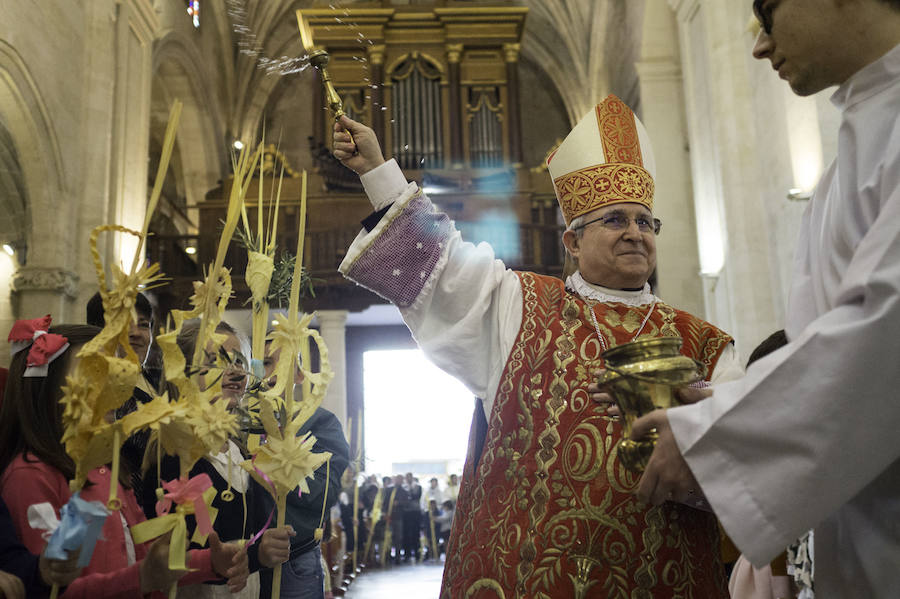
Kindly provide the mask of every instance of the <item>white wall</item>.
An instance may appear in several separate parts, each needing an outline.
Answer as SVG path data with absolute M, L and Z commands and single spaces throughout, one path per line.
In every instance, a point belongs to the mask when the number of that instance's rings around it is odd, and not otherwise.
M 699 274 L 700 269 L 697 237 L 695 233 L 694 203 L 681 63 L 675 16 L 663 0 L 647 0 L 644 16 L 641 53 L 637 68 L 639 78 L 642 110 L 640 116 L 652 140 L 657 169 L 654 214 L 663 221 L 663 229 L 657 240 L 657 293 L 669 304 L 697 315 L 704 315 L 703 286 Z
M 768 63 L 752 59 L 753 34 L 748 28 L 751 16 L 748 3 L 741 0 L 668 0 L 677 17 L 690 145 L 695 215 L 707 319 L 731 332 L 744 361 L 758 342 L 783 325 L 797 227 L 805 204 L 786 199 L 790 189 L 810 185 L 820 175 L 822 164 L 833 158 L 837 124 L 836 114 L 822 97 L 796 98 L 774 74 Z

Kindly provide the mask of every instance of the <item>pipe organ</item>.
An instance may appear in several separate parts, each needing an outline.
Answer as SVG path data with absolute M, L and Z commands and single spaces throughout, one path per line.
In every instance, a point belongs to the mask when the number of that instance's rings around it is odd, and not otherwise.
M 345 99 L 345 111 L 372 126 L 385 148 L 396 158 L 404 170 L 494 168 L 521 164 L 521 154 L 517 70 L 518 50 L 527 11 L 527 7 L 460 7 L 410 5 L 385 8 L 344 8 L 338 18 L 332 9 L 305 9 L 316 43 L 330 54 L 329 70 L 338 93 Z M 316 129 L 316 141 L 327 144 L 331 134 L 330 122 L 320 116 Z
M 490 7 L 479 1 L 443 0 L 429 3 L 396 5 L 385 0 L 380 8 L 304 8 L 315 44 L 330 54 L 328 70 L 347 115 L 374 128 L 386 155 L 396 157 L 406 176 L 424 188 L 439 209 L 447 213 L 469 242 L 489 242 L 509 267 L 559 275 L 564 265 L 554 190 L 545 169 L 527 169 L 522 163 L 519 105 L 518 56 L 527 7 Z M 309 180 L 305 265 L 316 282 L 316 294 L 303 307 L 359 310 L 381 299 L 345 280 L 335 269 L 360 228 L 359 221 L 372 211 L 356 174 L 346 168 L 331 154 L 332 123 L 321 92 L 313 94 L 313 104 L 299 107 L 314 122 L 311 148 L 314 167 Z M 196 245 L 198 264 L 208 263 L 215 248 L 214 233 L 224 214 L 232 180 L 228 178 L 221 187 L 210 191 L 199 207 L 201 235 L 196 239 L 155 237 L 151 249 L 159 257 L 175 254 L 185 245 Z M 283 182 L 278 236 L 289 248 L 295 241 L 300 179 L 287 176 Z M 259 184 L 267 191 L 280 184 L 272 174 L 280 172 L 285 156 L 272 154 L 273 169 L 249 184 L 247 211 L 254 220 Z M 248 292 L 242 276 L 246 265 L 246 251 L 234 244 L 226 261 L 232 272 L 236 297 L 244 299 Z M 189 295 L 194 273 L 180 278 L 172 261 L 162 269 L 173 277 L 173 301 Z M 309 77 L 320 76 L 311 68 Z

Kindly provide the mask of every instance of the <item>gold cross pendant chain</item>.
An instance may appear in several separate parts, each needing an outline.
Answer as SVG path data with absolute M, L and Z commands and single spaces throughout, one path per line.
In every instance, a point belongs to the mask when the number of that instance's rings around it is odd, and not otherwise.
M 584 298 L 588 306 L 592 321 L 603 352 L 609 349 L 609 345 L 604 337 L 601 333 L 598 321 L 594 311 L 594 305 L 599 302 L 590 302 Z M 651 305 L 640 326 L 630 341 L 634 341 L 641 334 L 654 310 L 657 302 L 654 300 Z

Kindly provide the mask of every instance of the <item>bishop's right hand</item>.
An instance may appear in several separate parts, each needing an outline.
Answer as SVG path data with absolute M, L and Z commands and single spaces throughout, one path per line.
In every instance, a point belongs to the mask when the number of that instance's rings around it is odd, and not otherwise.
M 587 390 L 592 400 L 605 408 L 607 416 L 617 419 L 621 416 L 621 410 L 618 405 L 616 400 L 608 388 L 600 386 L 598 380 L 606 370 L 603 369 L 592 370 L 593 382 L 588 385 Z M 675 393 L 680 404 L 684 405 L 696 403 L 711 396 L 713 391 L 710 387 L 702 388 L 686 387 L 682 387 L 675 390 Z
M 334 147 L 333 154 L 346 166 L 361 176 L 385 162 L 377 137 L 372 129 L 351 119 L 344 114 L 334 125 L 334 133 L 333 137 Z

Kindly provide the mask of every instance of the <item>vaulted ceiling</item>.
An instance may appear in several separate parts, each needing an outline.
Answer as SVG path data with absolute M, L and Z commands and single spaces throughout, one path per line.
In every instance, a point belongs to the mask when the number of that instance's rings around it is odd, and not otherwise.
M 529 10 L 522 46 L 523 57 L 542 69 L 555 86 L 572 123 L 605 94 L 615 92 L 632 105 L 639 102 L 634 64 L 639 47 L 644 0 L 497 0 L 490 4 L 527 6 Z M 234 134 L 253 133 L 278 79 L 268 76 L 276 62 L 280 68 L 291 67 L 290 59 L 301 54 L 294 15 L 298 8 L 333 6 L 339 19 L 343 8 L 380 5 L 369 0 L 217 0 L 204 3 L 204 17 L 214 28 L 218 40 L 215 66 L 221 77 L 220 100 L 227 129 Z M 401 0 L 394 4 L 442 4 L 434 1 Z
M 636 108 L 639 102 L 635 64 L 640 46 L 640 35 L 644 4 L 643 0 L 525 0 L 517 3 L 529 7 L 530 11 L 525 30 L 522 53 L 545 71 L 553 82 L 563 101 L 571 123 L 575 122 L 600 99 L 609 93 L 615 93 L 630 105 Z
M 365 7 L 468 5 L 527 6 L 529 10 L 522 41 L 521 60 L 526 63 L 558 98 L 556 110 L 569 122 L 558 125 L 564 131 L 608 93 L 615 93 L 638 110 L 640 102 L 635 65 L 639 49 L 644 0 L 392 0 L 204 0 L 201 35 L 175 28 L 163 31 L 155 47 L 156 76 L 154 81 L 151 135 L 161 141 L 172 97 L 187 98 L 183 130 L 199 145 L 217 147 L 211 155 L 183 144 L 184 176 L 198 183 L 184 182 L 186 188 L 209 189 L 227 168 L 227 148 L 230 138 L 256 139 L 261 127 L 279 105 L 283 113 L 294 98 L 282 99 L 287 85 L 295 85 L 296 78 L 276 76 L 300 69 L 301 50 L 295 16 L 296 9 L 334 7 L 336 20 L 341 19 L 344 10 Z M 155 0 L 157 10 L 173 10 L 169 0 Z M 534 150 L 542 156 L 554 139 L 540 140 L 541 147 Z M 294 130 L 293 143 L 305 146 L 305 138 Z M 200 198 L 188 196 L 189 205 Z M 297 155 L 306 149 L 295 148 Z

